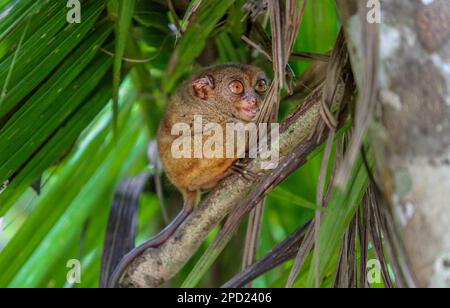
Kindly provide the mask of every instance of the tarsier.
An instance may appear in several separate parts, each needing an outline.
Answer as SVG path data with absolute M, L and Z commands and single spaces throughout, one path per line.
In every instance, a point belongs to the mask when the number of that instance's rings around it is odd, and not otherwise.
M 182 193 L 184 202 L 182 211 L 169 225 L 154 238 L 135 249 L 122 259 L 112 278 L 113 284 L 117 283 L 126 267 L 133 259 L 148 249 L 157 247 L 165 242 L 192 211 L 200 199 L 201 192 L 209 190 L 235 170 L 235 163 L 238 157 L 208 158 L 174 158 L 172 151 L 172 144 L 178 136 L 172 134 L 172 127 L 178 123 L 185 123 L 193 127 L 194 117 L 200 115 L 206 123 L 210 122 L 219 124 L 225 129 L 225 124 L 240 122 L 247 123 L 255 121 L 268 87 L 268 81 L 264 72 L 256 66 L 234 65 L 222 65 L 206 68 L 182 84 L 170 100 L 164 117 L 161 123 L 157 136 L 158 150 L 167 176 L 177 189 Z M 192 132 L 193 139 L 196 132 Z

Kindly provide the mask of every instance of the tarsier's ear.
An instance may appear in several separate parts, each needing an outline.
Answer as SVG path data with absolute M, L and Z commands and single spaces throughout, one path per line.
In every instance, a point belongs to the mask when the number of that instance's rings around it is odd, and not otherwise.
M 200 98 L 204 100 L 207 100 L 209 95 L 215 88 L 215 82 L 213 77 L 209 75 L 206 75 L 198 79 L 193 82 L 193 90 L 195 95 Z

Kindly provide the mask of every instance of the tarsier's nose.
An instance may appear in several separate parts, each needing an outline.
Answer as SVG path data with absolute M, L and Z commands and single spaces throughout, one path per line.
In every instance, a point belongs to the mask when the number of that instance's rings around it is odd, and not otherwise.
M 244 96 L 244 100 L 248 107 L 254 108 L 257 107 L 258 103 L 257 99 L 253 96 L 249 95 L 245 95 L 247 96 Z

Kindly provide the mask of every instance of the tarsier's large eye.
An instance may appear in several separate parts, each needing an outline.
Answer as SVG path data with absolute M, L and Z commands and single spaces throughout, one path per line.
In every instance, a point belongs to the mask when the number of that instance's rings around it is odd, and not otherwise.
M 244 91 L 244 86 L 241 81 L 235 80 L 231 82 L 230 81 L 229 88 L 233 94 L 242 94 Z
M 256 83 L 255 90 L 260 93 L 263 93 L 267 91 L 267 84 L 265 80 L 262 79 L 260 80 Z

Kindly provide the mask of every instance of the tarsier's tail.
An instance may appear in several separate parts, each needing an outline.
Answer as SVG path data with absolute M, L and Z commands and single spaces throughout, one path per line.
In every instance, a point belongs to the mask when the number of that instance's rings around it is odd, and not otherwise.
M 167 241 L 190 214 L 195 206 L 197 193 L 192 193 L 193 198 L 185 199 L 183 208 L 181 212 L 176 216 L 172 222 L 168 225 L 157 235 L 153 238 L 130 251 L 130 252 L 123 257 L 108 280 L 106 287 L 109 288 L 116 288 L 120 287 L 119 283 L 121 279 L 124 274 L 127 267 L 138 257 L 148 249 L 157 247 L 161 245 Z

